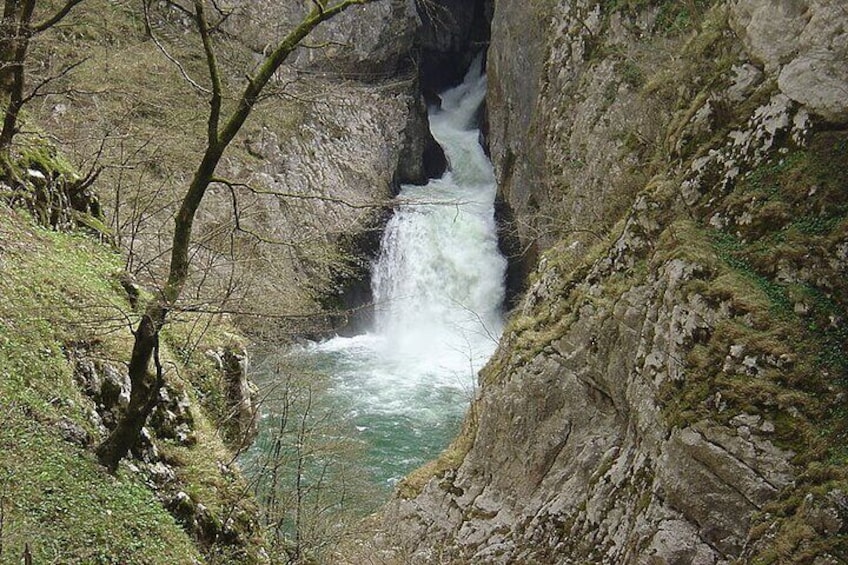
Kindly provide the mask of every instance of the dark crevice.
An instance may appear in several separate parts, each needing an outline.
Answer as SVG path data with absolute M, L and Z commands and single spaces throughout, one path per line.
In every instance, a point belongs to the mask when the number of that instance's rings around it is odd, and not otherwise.
M 442 177 L 448 166 L 447 159 L 442 148 L 434 138 L 429 128 L 427 109 L 420 96 L 415 96 L 408 110 L 409 114 L 408 122 L 404 131 L 404 139 L 392 183 L 393 194 L 398 195 L 401 185 L 406 184 L 425 185 L 430 179 Z
M 505 295 L 504 306 L 507 311 L 511 310 L 518 305 L 518 301 L 524 292 L 529 271 L 527 256 L 528 252 L 523 249 L 515 228 L 515 220 L 513 211 L 500 192 L 496 195 L 494 212 L 498 228 L 498 244 L 501 254 L 507 258 L 507 267 L 505 285 Z M 535 256 L 535 252 L 530 254 Z
M 345 271 L 336 274 L 334 282 L 338 292 L 334 294 L 326 295 L 320 303 L 327 315 L 326 326 L 312 337 L 319 338 L 333 335 L 350 336 L 361 334 L 373 327 L 374 312 L 373 297 L 371 289 L 371 267 L 379 253 L 382 234 L 391 214 L 390 209 L 384 209 L 371 228 L 359 233 L 342 237 L 340 244 L 344 253 L 354 259 Z
M 428 103 L 437 102 L 439 92 L 460 83 L 471 62 L 481 51 L 485 52 L 488 46 L 493 9 L 493 0 L 430 0 L 417 3 L 422 25 L 419 35 L 419 75 L 421 79 L 421 88 Z

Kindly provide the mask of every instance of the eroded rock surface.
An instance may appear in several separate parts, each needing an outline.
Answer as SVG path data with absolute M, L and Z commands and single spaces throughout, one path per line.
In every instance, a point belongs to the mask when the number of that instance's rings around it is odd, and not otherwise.
M 480 375 L 480 388 L 462 434 L 433 477 L 423 472 L 409 476 L 386 512 L 380 547 L 404 563 L 680 563 L 710 565 L 763 561 L 836 563 L 848 557 L 835 531 L 843 532 L 843 475 L 823 453 L 838 453 L 840 442 L 824 430 L 838 424 L 836 404 L 845 394 L 839 380 L 845 294 L 841 256 L 847 238 L 842 164 L 848 163 L 845 135 L 843 72 L 831 63 L 844 60 L 845 7 L 838 1 L 785 2 L 762 0 L 719 2 L 694 14 L 680 7 L 610 10 L 609 4 L 579 0 L 553 5 L 502 1 L 496 6 L 489 64 L 490 142 L 503 205 L 512 216 L 525 270 L 535 270 L 494 357 Z
M 777 2 L 768 0 L 739 0 L 733 4 L 733 25 L 752 57 L 778 76 L 778 84 L 781 91 L 791 98 L 827 120 L 843 123 L 848 117 L 848 70 L 844 64 L 848 54 L 848 31 L 845 27 L 848 8 L 844 3 L 827 0 L 809 0 Z

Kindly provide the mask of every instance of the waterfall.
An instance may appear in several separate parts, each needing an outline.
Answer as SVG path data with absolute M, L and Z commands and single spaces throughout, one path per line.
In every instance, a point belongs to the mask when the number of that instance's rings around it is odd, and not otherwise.
M 375 304 L 375 327 L 368 333 L 353 337 L 338 337 L 308 348 L 314 365 L 331 375 L 330 393 L 369 447 L 374 475 L 388 485 L 444 449 L 457 431 L 474 390 L 477 372 L 492 354 L 502 328 L 502 308 L 506 262 L 498 250 L 494 213 L 495 183 L 492 167 L 479 144 L 473 118 L 485 96 L 486 79 L 477 60 L 462 84 L 442 94 L 442 106 L 429 112 L 432 132 L 445 150 L 450 163 L 449 172 L 425 186 L 402 186 L 394 213 L 385 230 L 378 259 L 373 266 L 372 287 Z
M 430 113 L 432 134 L 443 147 L 450 163 L 450 172 L 424 186 L 405 185 L 398 196 L 400 203 L 385 230 L 378 260 L 373 271 L 372 289 L 375 302 L 376 333 L 385 339 L 388 351 L 425 371 L 439 369 L 468 370 L 470 362 L 475 372 L 491 353 L 501 329 L 501 307 L 504 296 L 504 275 L 506 263 L 498 250 L 493 212 L 496 187 L 491 165 L 478 142 L 479 131 L 469 127 L 485 95 L 486 83 L 477 62 L 461 85 L 443 94 L 441 109 Z

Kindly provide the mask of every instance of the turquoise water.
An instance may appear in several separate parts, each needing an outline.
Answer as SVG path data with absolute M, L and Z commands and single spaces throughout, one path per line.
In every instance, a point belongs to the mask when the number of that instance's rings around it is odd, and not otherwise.
M 492 167 L 478 143 L 479 131 L 472 126 L 473 118 L 485 96 L 486 82 L 477 63 L 462 85 L 442 94 L 442 108 L 430 112 L 432 133 L 443 146 L 450 163 L 449 172 L 425 186 L 404 186 L 397 198 L 398 205 L 383 234 L 380 253 L 372 268 L 375 322 L 370 332 L 354 337 L 339 337 L 279 354 L 279 370 L 267 373 L 265 385 L 288 383 L 267 400 L 263 423 L 264 433 L 253 453 L 273 451 L 286 455 L 286 472 L 307 474 L 311 485 L 319 484 L 341 467 L 386 494 L 404 475 L 437 456 L 455 436 L 475 391 L 476 375 L 494 351 L 501 331 L 506 261 L 498 251 L 494 213 L 495 183 Z M 272 430 L 282 438 L 275 445 Z M 297 415 L 307 410 L 309 418 Z
M 450 442 L 457 432 L 474 391 L 474 375 L 470 368 L 466 373 L 447 374 L 438 367 L 426 375 L 419 367 L 413 369 L 385 351 L 390 342 L 374 334 L 348 338 L 338 338 L 309 348 L 308 357 L 319 371 L 330 376 L 327 393 L 336 407 L 336 414 L 348 425 L 353 437 L 362 442 L 365 447 L 363 466 L 374 483 L 386 489 L 391 488 L 402 476 L 437 456 Z

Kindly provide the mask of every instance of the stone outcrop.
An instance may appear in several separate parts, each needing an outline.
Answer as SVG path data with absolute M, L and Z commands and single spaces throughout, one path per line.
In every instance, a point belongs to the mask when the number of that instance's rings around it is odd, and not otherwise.
M 515 220 L 512 232 L 525 252 L 523 270 L 534 271 L 496 354 L 480 376 L 480 388 L 461 435 L 441 462 L 407 478 L 385 514 L 381 549 L 404 563 L 685 563 L 712 565 L 740 562 L 839 563 L 848 558 L 842 538 L 848 526 L 839 434 L 845 327 L 844 251 L 848 246 L 843 167 L 848 163 L 843 98 L 828 93 L 843 88 L 843 74 L 830 63 L 842 59 L 848 15 L 838 0 L 802 2 L 750 1 L 720 2 L 691 14 L 682 3 L 664 3 L 659 7 L 610 9 L 611 4 L 579 0 L 565 4 L 497 2 L 489 57 L 491 148 L 504 206 Z M 803 91 L 798 81 L 824 86 Z
M 301 49 L 295 55 L 293 64 L 308 74 L 319 74 L 377 83 L 415 74 L 414 46 L 420 21 L 414 0 L 386 0 L 352 8 L 327 22 L 314 31 Z M 313 7 L 310 3 L 263 1 L 238 2 L 239 8 L 228 24 L 256 53 L 262 53 L 290 27 L 290 23 L 298 21 Z
M 100 172 L 92 171 L 87 175 L 82 176 L 57 155 L 55 147 L 46 142 L 22 155 L 16 166 L 22 169 L 16 172 L 0 186 L 0 199 L 12 206 L 21 206 L 27 209 L 41 225 L 55 229 L 69 230 L 79 228 L 86 229 L 102 237 L 107 237 L 100 200 L 91 187 Z
M 173 456 L 175 450 L 192 448 L 213 451 L 222 449 L 222 445 L 206 436 L 204 410 L 186 392 L 187 385 L 169 370 L 164 387 L 160 389 L 158 402 L 132 451 L 134 458 L 127 463 L 128 470 L 150 489 L 163 505 L 199 545 L 219 551 L 243 551 L 254 546 L 259 528 L 259 516 L 251 500 L 242 493 L 237 500 L 225 500 L 231 493 L 223 491 L 226 481 L 236 482 L 235 488 L 245 488 L 238 482 L 240 470 L 230 461 L 218 461 L 216 470 L 205 469 L 209 478 L 214 476 L 222 491 L 211 494 L 198 488 L 187 468 L 196 463 Z M 85 343 L 68 351 L 77 384 L 90 402 L 84 405 L 90 410 L 88 420 L 98 435 L 97 442 L 105 437 L 129 402 L 130 383 L 125 369 L 97 358 Z M 247 361 L 245 352 L 230 346 L 206 354 L 216 363 L 227 412 L 216 427 L 234 448 L 243 449 L 256 434 L 256 388 L 247 378 L 245 372 Z M 85 446 L 93 443 L 85 429 L 68 419 L 62 419 L 54 425 L 65 440 Z M 227 503 L 223 506 L 218 496 Z
M 790 98 L 828 121 L 844 123 L 848 118 L 848 70 L 844 64 L 848 54 L 848 35 L 845 30 L 846 7 L 842 4 L 821 0 L 806 0 L 795 2 L 775 2 L 764 0 L 741 0 L 734 5 L 733 26 L 753 60 L 777 76 L 779 89 Z
M 485 51 L 488 45 L 490 24 L 492 18 L 493 4 L 491 0 L 429 0 L 418 3 L 418 9 L 421 16 L 422 24 L 418 36 L 420 73 L 422 77 L 422 87 L 426 96 L 430 97 L 443 90 L 460 82 L 474 57 L 479 53 Z
M 649 32 L 650 20 L 642 17 L 625 26 L 617 15 L 605 16 L 595 1 L 539 6 L 531 10 L 514 2 L 499 3 L 492 25 L 492 43 L 488 58 L 490 85 L 488 101 L 490 128 L 488 140 L 504 208 L 502 217 L 515 220 L 504 228 L 519 239 L 511 259 L 513 268 L 525 277 L 537 262 L 539 251 L 551 246 L 563 233 L 582 234 L 581 241 L 589 245 L 620 216 L 640 182 L 632 180 L 629 169 L 638 163 L 638 156 L 626 148 L 623 131 L 630 131 L 635 140 L 654 140 L 661 126 L 657 117 L 663 115 L 662 102 L 638 96 L 644 79 L 640 67 L 661 64 L 662 52 L 655 54 L 638 48 L 638 37 Z M 598 57 L 605 41 L 621 52 L 619 57 Z M 519 30 L 525 26 L 541 32 L 529 36 Z M 527 22 L 517 28 L 514 21 Z
M 226 392 L 226 402 L 229 418 L 223 427 L 227 429 L 230 442 L 238 450 L 250 445 L 258 435 L 259 403 L 259 391 L 255 384 L 250 381 L 248 375 L 249 368 L 248 355 L 244 348 L 227 347 L 220 351 L 211 351 L 206 354 L 214 359 L 222 374 Z

